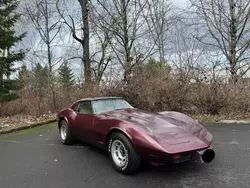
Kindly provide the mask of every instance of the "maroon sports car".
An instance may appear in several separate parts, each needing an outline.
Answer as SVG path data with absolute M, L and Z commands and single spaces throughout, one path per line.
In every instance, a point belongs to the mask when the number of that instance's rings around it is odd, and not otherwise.
M 213 137 L 201 124 L 189 117 L 181 113 L 169 111 L 154 113 L 145 111 L 132 107 L 128 102 L 121 98 L 117 97 L 103 97 L 99 98 L 88 98 L 76 101 L 68 108 L 61 111 L 58 115 L 58 126 L 61 140 L 63 144 L 70 144 L 76 139 L 83 140 L 108 151 L 115 167 L 119 172 L 126 173 L 134 173 L 139 167 L 143 159 L 153 164 L 165 164 L 169 162 L 178 163 L 191 160 L 209 163 L 214 159 L 215 155 L 211 145 Z

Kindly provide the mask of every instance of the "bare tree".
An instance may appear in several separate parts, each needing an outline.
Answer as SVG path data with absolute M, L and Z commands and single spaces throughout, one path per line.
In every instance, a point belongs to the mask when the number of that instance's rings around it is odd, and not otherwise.
M 177 19 L 171 30 L 171 37 L 169 45 L 171 48 L 169 55 L 169 60 L 172 66 L 172 69 L 177 73 L 178 77 L 177 79 L 181 80 L 181 81 L 189 83 L 193 79 L 197 81 L 200 80 L 201 73 L 203 70 L 204 65 L 202 65 L 204 61 L 205 56 L 204 55 L 206 50 L 205 46 L 197 41 L 195 37 L 200 31 L 199 26 L 193 27 L 188 27 L 188 24 L 185 23 L 182 17 Z
M 89 41 L 90 36 L 89 29 L 89 13 L 90 1 L 88 0 L 78 0 L 79 3 L 81 7 L 81 17 L 82 25 L 83 25 L 81 29 L 83 34 L 82 36 L 78 36 L 77 31 L 76 25 L 74 20 L 72 16 L 70 15 L 66 17 L 60 7 L 60 0 L 57 0 L 57 9 L 61 17 L 66 25 L 70 28 L 72 35 L 72 36 L 75 40 L 81 44 L 82 48 L 82 59 L 81 57 L 84 67 L 84 77 L 85 85 L 88 86 L 91 84 L 91 79 L 92 79 L 90 58 Z
M 222 0 L 189 0 L 195 8 L 195 13 L 203 20 L 197 19 L 195 20 L 207 28 L 201 35 L 197 37 L 200 41 L 213 47 L 220 49 L 223 54 L 229 62 L 229 70 L 231 74 L 232 80 L 234 84 L 237 82 L 238 78 L 244 75 L 250 68 L 250 66 L 247 62 L 247 66 L 244 71 L 238 72 L 241 68 L 242 63 L 246 65 L 244 62 L 248 61 L 250 57 L 247 52 L 249 48 L 250 42 L 250 26 L 249 22 L 250 14 L 250 1 L 244 0 L 230 0 L 226 1 Z
M 152 50 L 154 50 L 154 45 L 150 44 L 148 39 L 145 38 L 149 35 L 149 31 L 146 25 L 145 14 L 149 14 L 147 10 L 147 1 L 141 0 L 108 0 L 110 1 L 102 0 L 96 0 L 97 4 L 95 2 L 97 12 L 104 10 L 106 13 L 106 17 L 102 19 L 105 21 L 105 25 L 106 29 L 110 31 L 114 34 L 114 38 L 111 42 L 111 46 L 116 56 L 124 71 L 123 76 L 125 82 L 129 81 L 132 70 L 135 65 L 142 62 L 151 55 L 156 52 Z
M 171 12 L 171 5 L 170 0 L 148 0 L 147 3 L 149 14 L 145 14 L 146 23 L 147 23 L 150 32 L 152 36 L 152 38 L 156 46 L 159 56 L 159 58 L 161 62 L 165 62 L 167 58 L 165 58 L 167 42 L 169 31 L 175 19 Z
M 44 57 L 44 50 L 39 51 L 35 50 L 34 51 L 33 55 L 39 56 L 40 61 L 44 62 L 45 61 L 48 67 L 49 71 L 50 88 L 52 93 L 52 97 L 53 109 L 57 108 L 56 107 L 56 104 L 54 84 L 54 80 L 53 76 L 55 66 L 60 62 L 60 58 L 58 61 L 54 57 L 53 46 L 55 42 L 55 40 L 61 30 L 61 23 L 60 18 L 56 17 L 55 12 L 56 14 L 55 3 L 55 2 L 51 0 L 36 0 L 31 3 L 30 1 L 26 1 L 25 4 L 25 9 L 29 18 L 32 21 L 34 28 L 41 40 L 40 41 L 42 44 L 45 44 L 46 48 L 45 53 L 46 54 Z
M 113 56 L 112 50 L 110 45 L 113 35 L 110 31 L 110 30 L 106 28 L 105 23 L 105 21 L 103 21 L 103 17 L 105 13 L 104 11 L 101 18 L 99 14 L 98 14 L 94 8 L 93 8 L 91 14 L 92 12 L 90 23 L 92 27 L 91 31 L 92 35 L 91 37 L 94 39 L 96 48 L 93 50 L 91 58 L 92 69 L 94 73 L 95 80 L 95 84 L 99 87 L 104 74 L 109 65 L 112 60 L 114 55 Z

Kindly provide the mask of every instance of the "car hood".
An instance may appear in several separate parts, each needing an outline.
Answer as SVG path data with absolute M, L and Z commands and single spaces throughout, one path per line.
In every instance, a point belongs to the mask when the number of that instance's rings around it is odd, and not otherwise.
M 149 112 L 134 108 L 126 109 L 116 110 L 108 113 L 108 115 L 121 120 L 132 123 L 134 126 L 148 134 L 162 145 L 174 145 L 186 143 L 190 143 L 190 142 L 194 143 L 199 147 L 206 147 L 212 142 L 212 137 L 209 141 L 206 137 L 208 131 L 200 124 L 196 121 L 189 117 L 181 113 L 169 111 L 162 112 L 156 113 Z

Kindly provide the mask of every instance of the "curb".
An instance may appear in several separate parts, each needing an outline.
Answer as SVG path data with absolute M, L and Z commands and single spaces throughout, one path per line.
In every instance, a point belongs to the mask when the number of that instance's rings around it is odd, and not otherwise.
M 0 132 L 0 135 L 11 133 L 16 132 L 27 129 L 33 128 L 44 125 L 51 123 L 53 123 L 57 121 L 56 119 L 51 119 L 53 120 L 48 120 L 32 124 L 30 124 L 26 126 L 15 128 L 13 129 Z
M 234 124 L 250 124 L 250 121 L 240 120 L 219 120 L 215 121 L 199 121 L 200 123 L 209 124 L 229 124 L 227 125 Z
M 217 123 L 231 124 L 250 124 L 250 121 L 244 120 L 222 120 Z

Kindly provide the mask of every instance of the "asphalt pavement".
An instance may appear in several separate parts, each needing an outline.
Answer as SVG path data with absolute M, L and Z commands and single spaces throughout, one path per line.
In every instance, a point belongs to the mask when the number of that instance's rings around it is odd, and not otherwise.
M 191 162 L 179 164 L 156 167 L 149 165 L 144 165 L 136 175 L 130 176 L 121 174 L 115 171 L 109 158 L 106 153 L 93 147 L 83 143 L 78 143 L 71 146 L 61 145 L 58 135 L 56 124 L 55 123 L 15 133 L 0 136 L 0 188 L 110 188 L 114 187 L 123 188 L 158 188 L 156 187 L 165 188 L 196 188 L 201 187 L 218 188 L 245 188 L 250 187 L 250 125 L 230 124 L 218 124 L 204 125 L 214 135 L 214 148 L 217 156 L 211 164 L 202 164 Z

